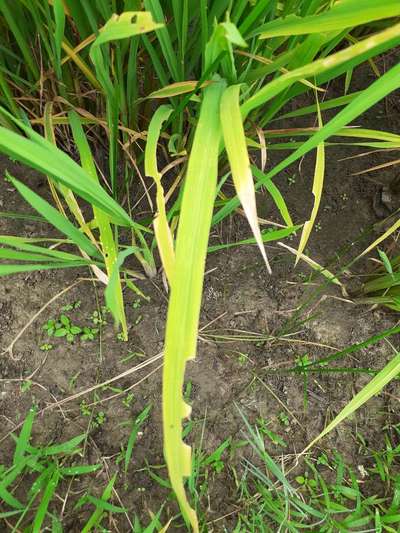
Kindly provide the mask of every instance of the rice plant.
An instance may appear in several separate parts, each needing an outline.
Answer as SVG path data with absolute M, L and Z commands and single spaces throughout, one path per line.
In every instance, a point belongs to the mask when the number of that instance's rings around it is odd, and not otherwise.
M 87 265 L 106 286 L 107 303 L 127 339 L 122 286 L 134 287 L 134 272 L 124 264 L 128 256 L 134 255 L 148 276 L 156 273 L 156 244 L 170 290 L 166 330 L 163 383 L 164 448 L 171 481 L 185 520 L 198 532 L 197 517 L 186 498 L 184 482 L 191 469 L 190 449 L 182 440 L 182 421 L 191 410 L 181 397 L 186 361 L 195 357 L 208 238 L 212 226 L 233 215 L 241 205 L 265 264 L 265 276 L 272 270 L 263 244 L 298 230 L 274 178 L 313 149 L 317 153 L 312 192 L 315 201 L 309 220 L 304 224 L 296 259 L 301 258 L 317 216 L 323 189 L 324 169 L 329 157 L 329 138 L 354 134 L 347 126 L 365 111 L 400 86 L 400 64 L 382 74 L 376 71 L 373 58 L 400 45 L 399 0 L 387 0 L 383 7 L 372 0 L 343 0 L 335 3 L 318 0 L 291 2 L 231 0 L 143 0 L 87 2 L 79 0 L 17 1 L 4 0 L 0 5 L 0 104 L 0 152 L 47 175 L 54 206 L 12 176 L 7 177 L 27 202 L 65 237 L 55 240 L 2 236 L 0 274 Z M 286 132 L 269 133 L 269 124 L 285 114 L 285 106 L 303 93 L 311 93 L 316 106 L 295 113 L 316 113 L 318 126 L 302 140 L 285 144 L 292 153 L 268 171 L 251 165 L 249 154 L 259 151 L 265 162 L 266 139 Z M 348 80 L 357 66 L 369 60 L 377 77 L 365 90 L 330 101 L 320 102 L 326 84 L 344 74 Z M 281 214 L 285 232 L 260 230 L 256 207 L 256 190 L 266 188 Z M 400 142 L 397 135 L 357 131 L 357 135 L 383 147 Z M 143 193 L 149 203 L 148 216 L 137 216 L 129 201 L 132 187 L 137 197 Z M 94 149 L 99 142 L 105 146 L 107 166 L 97 165 Z M 143 163 L 146 175 L 153 180 L 157 194 L 141 189 Z M 175 170 L 174 183 L 167 191 L 162 180 L 167 168 Z M 340 106 L 341 110 L 324 125 L 322 110 Z M 79 158 L 61 148 L 71 138 Z M 85 220 L 81 203 L 90 204 L 93 219 Z M 236 194 L 225 193 L 224 183 L 231 178 Z M 129 233 L 130 245 L 120 245 L 120 232 Z M 159 169 L 161 152 L 168 157 L 164 170 Z

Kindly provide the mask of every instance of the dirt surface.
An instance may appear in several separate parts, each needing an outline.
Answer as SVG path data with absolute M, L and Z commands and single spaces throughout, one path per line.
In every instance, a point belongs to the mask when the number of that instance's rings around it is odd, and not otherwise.
M 0 280 L 0 346 L 5 350 L 28 321 L 61 290 L 72 287 L 48 306 L 10 349 L 0 356 L 0 408 L 2 435 L 0 462 L 8 465 L 14 445 L 8 434 L 22 422 L 33 402 L 41 410 L 33 430 L 34 443 L 61 442 L 90 429 L 82 463 L 104 463 L 99 473 L 79 478 L 71 488 L 61 485 L 60 496 L 75 501 L 87 490 L 99 497 L 112 473 L 119 471 L 115 502 L 129 508 L 129 516 L 149 517 L 148 511 L 156 512 L 165 500 L 163 523 L 177 512 L 169 490 L 160 486 L 149 474 L 147 464 L 157 468 L 151 471 L 166 479 L 162 449 L 160 396 L 161 386 L 161 359 L 111 384 L 61 404 L 57 403 L 121 374 L 162 351 L 167 298 L 161 278 L 137 280 L 137 286 L 148 297 L 148 301 L 126 290 L 126 305 L 131 334 L 127 343 L 117 340 L 110 315 L 96 340 L 69 343 L 62 339 L 49 339 L 41 326 L 60 315 L 62 306 L 80 300 L 80 308 L 65 312 L 77 326 L 93 326 L 91 316 L 103 303 L 102 288 L 91 280 L 87 269 L 61 271 L 33 273 Z M 362 373 L 328 373 L 312 375 L 307 382 L 307 406 L 304 405 L 304 376 L 283 372 L 294 367 L 300 356 L 316 360 L 397 324 L 398 316 L 387 311 L 354 305 L 337 287 L 328 286 L 304 263 L 294 268 L 294 256 L 276 244 L 267 247 L 274 275 L 268 276 L 256 247 L 240 247 L 209 254 L 197 359 L 188 365 L 187 380 L 191 384 L 190 397 L 193 426 L 187 440 L 208 455 L 226 439 L 243 440 L 244 423 L 237 408 L 252 422 L 261 417 L 289 444 L 283 451 L 268 443 L 270 453 L 290 463 L 294 454 L 299 453 L 370 378 Z M 391 153 L 374 153 L 368 157 L 340 161 L 358 150 L 328 147 L 324 197 L 306 254 L 336 272 L 377 237 L 371 227 L 378 219 L 372 203 L 380 187 L 368 178 L 387 183 L 397 173 L 391 166 L 377 174 L 354 176 L 356 172 L 396 157 Z M 385 424 L 399 422 L 398 409 L 400 385 L 393 381 L 388 388 L 321 442 L 321 450 L 338 449 L 351 465 L 360 465 L 357 431 L 377 447 L 382 445 L 382 429 Z M 242 458 L 255 459 L 247 446 L 229 453 L 223 471 L 209 473 L 209 498 L 201 501 L 211 531 L 232 531 L 237 511 L 237 486 L 233 471 L 242 472 Z M 307 220 L 312 203 L 313 156 L 308 156 L 276 179 L 295 222 Z M 381 368 L 394 354 L 389 344 L 381 342 L 335 363 L 340 367 Z M 393 96 L 373 108 L 357 125 L 399 132 L 400 117 Z M 152 408 L 149 420 L 143 427 L 126 475 L 118 458 L 129 437 L 132 420 L 150 403 Z M 249 236 L 248 224 L 237 214 L 228 222 L 212 230 L 212 244 L 232 242 Z M 10 218 L 0 218 L 0 233 L 16 235 L 52 235 L 48 225 Z M 48 196 L 45 178 L 1 158 L 0 175 L 7 169 L 44 196 Z M 0 196 L 0 210 L 26 213 L 28 209 L 8 182 L 3 181 Z M 64 531 L 80 531 L 91 512 L 89 505 L 75 511 L 67 504 L 64 516 Z M 258 194 L 260 216 L 277 222 L 281 221 L 266 192 Z M 368 262 L 354 264 L 341 278 L 345 284 L 354 285 L 354 276 L 368 269 Z M 114 515 L 107 527 L 112 531 L 131 531 L 126 515 Z M 276 123 L 276 127 L 314 126 L 314 118 L 306 117 L 293 121 Z M 354 75 L 353 91 L 366 84 L 369 73 L 362 77 Z M 269 151 L 268 169 L 285 154 Z M 55 348 L 45 353 L 39 347 L 51 341 Z M 283 241 L 296 248 L 299 236 Z M 184 531 L 177 521 L 168 531 Z M 100 412 L 105 421 L 93 425 Z M 91 417 L 83 412 L 93 404 Z M 331 94 L 342 90 L 337 84 Z M 333 114 L 324 114 L 325 122 Z M 8 531 L 7 523 L 0 530 Z

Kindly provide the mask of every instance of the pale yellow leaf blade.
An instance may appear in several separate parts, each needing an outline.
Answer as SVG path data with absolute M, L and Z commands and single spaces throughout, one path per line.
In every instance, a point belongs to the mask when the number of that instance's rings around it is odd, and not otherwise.
M 232 173 L 233 180 L 238 197 L 242 205 L 258 246 L 266 264 L 269 273 L 272 273 L 262 240 L 258 221 L 257 212 L 255 191 L 248 153 L 245 134 L 240 109 L 239 94 L 240 96 L 240 85 L 235 85 L 227 88 L 222 95 L 220 109 L 222 126 L 224 141 Z
M 154 179 L 157 189 L 156 200 L 158 213 L 153 222 L 156 239 L 161 259 L 169 284 L 171 285 L 175 259 L 174 247 L 172 234 L 168 223 L 165 206 L 164 190 L 161 181 L 161 176 L 158 169 L 157 160 L 157 146 L 161 130 L 162 124 L 168 119 L 172 112 L 172 106 L 164 105 L 159 107 L 153 116 L 148 129 L 147 141 L 145 151 L 145 173 Z
M 309 220 L 305 222 L 302 232 L 295 260 L 295 266 L 301 257 L 309 238 L 317 216 L 320 204 L 323 189 L 325 170 L 325 146 L 323 142 L 317 146 L 315 167 L 312 192 L 314 197 L 314 202 L 312 212 Z M 323 127 L 322 119 L 318 100 L 316 97 L 317 105 L 319 129 Z

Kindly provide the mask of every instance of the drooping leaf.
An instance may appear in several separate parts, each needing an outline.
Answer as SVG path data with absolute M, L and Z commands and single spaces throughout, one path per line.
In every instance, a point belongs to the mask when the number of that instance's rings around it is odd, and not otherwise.
M 173 111 L 172 107 L 163 105 L 159 107 L 153 116 L 149 126 L 148 131 L 145 153 L 145 171 L 146 175 L 152 177 L 156 183 L 157 191 L 156 199 L 158 212 L 153 222 L 154 226 L 156 239 L 162 262 L 167 278 L 171 284 L 174 269 L 175 255 L 173 244 L 173 239 L 167 218 L 165 205 L 164 190 L 161 181 L 161 176 L 158 170 L 157 159 L 157 147 L 162 125 L 169 117 Z
M 269 273 L 271 273 L 271 270 L 262 240 L 258 221 L 256 201 L 254 185 L 247 148 L 239 101 L 240 91 L 240 85 L 229 86 L 225 91 L 221 99 L 221 121 L 224 141 L 232 173 L 233 180 L 238 197 L 244 209 L 247 218 L 255 238 L 265 262 Z
M 314 197 L 314 202 L 311 214 L 310 219 L 305 222 L 298 247 L 295 264 L 297 264 L 306 246 L 317 216 L 321 200 L 324 180 L 325 168 L 325 147 L 323 142 L 317 146 L 315 167 L 312 192 Z M 319 127 L 323 128 L 321 113 L 318 106 L 318 117 Z
M 41 215 L 51 224 L 70 239 L 77 246 L 86 252 L 90 256 L 99 258 L 99 251 L 87 238 L 84 234 L 79 231 L 73 224 L 46 201 L 39 196 L 20 181 L 8 174 L 8 178 L 24 199 Z

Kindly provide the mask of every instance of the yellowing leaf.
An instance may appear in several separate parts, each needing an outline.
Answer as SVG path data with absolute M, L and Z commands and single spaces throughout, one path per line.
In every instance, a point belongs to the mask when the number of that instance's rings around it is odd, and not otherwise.
M 335 275 L 324 267 L 303 253 L 301 253 L 299 258 L 300 258 L 315 270 L 325 277 L 330 281 L 335 284 L 342 287 L 343 290 L 343 285 Z M 295 249 L 284 243 L 280 242 L 279 241 L 278 245 L 286 249 L 292 253 L 292 254 L 297 255 L 298 253 Z
M 151 13 L 146 11 L 129 11 L 121 13 L 120 15 L 113 15 L 101 29 L 99 34 L 94 43 L 95 47 L 113 40 L 124 39 L 132 36 L 150 32 L 162 27 L 163 25 L 154 21 Z
M 314 203 L 311 215 L 309 220 L 305 222 L 302 232 L 301 237 L 296 256 L 295 264 L 297 264 L 304 250 L 309 238 L 312 229 L 314 225 L 320 204 L 322 194 L 325 170 L 325 149 L 323 141 L 317 146 L 317 150 L 315 168 L 312 193 L 314 197 Z M 317 104 L 319 128 L 323 128 L 321 113 L 318 104 L 318 99 Z
M 199 82 L 197 81 L 184 81 L 182 82 L 177 82 L 169 85 L 151 93 L 147 98 L 162 99 L 189 93 L 195 91 L 196 88 Z M 213 81 L 207 81 L 201 84 L 200 88 L 204 88 L 208 86 Z
M 262 239 L 258 221 L 254 184 L 249 159 L 239 103 L 240 85 L 235 85 L 227 88 L 222 95 L 220 109 L 223 134 L 226 149 L 232 173 L 233 180 L 238 197 L 243 207 L 253 233 L 267 267 L 269 274 L 271 270 L 265 250 Z
M 186 176 L 176 242 L 176 257 L 171 286 L 167 320 L 163 376 L 163 410 L 164 452 L 172 487 L 175 492 L 183 515 L 196 533 L 199 531 L 196 514 L 187 501 L 183 479 L 191 475 L 191 460 L 190 447 L 182 441 L 182 419 L 190 414 L 190 407 L 184 402 L 183 395 L 184 374 L 187 360 L 195 358 L 196 350 L 206 256 L 217 184 L 219 146 L 221 139 L 219 112 L 220 99 L 224 86 L 223 82 L 215 82 L 204 90 L 200 114 L 195 133 Z
M 399 219 L 385 232 L 377 239 L 370 245 L 358 256 L 356 260 L 357 260 L 368 253 L 381 243 L 384 240 L 394 232 L 398 229 L 400 228 L 400 219 Z
M 157 161 L 157 145 L 161 130 L 162 124 L 168 119 L 172 112 L 172 107 L 165 105 L 158 108 L 151 120 L 148 130 L 147 141 L 145 151 L 145 171 L 146 175 L 152 177 L 156 183 L 157 191 L 156 198 L 158 213 L 154 220 L 154 229 L 162 263 L 169 282 L 171 285 L 175 259 L 175 255 L 173 245 L 173 239 L 166 215 L 164 194 L 164 190 L 161 183 L 161 176 L 158 170 Z

